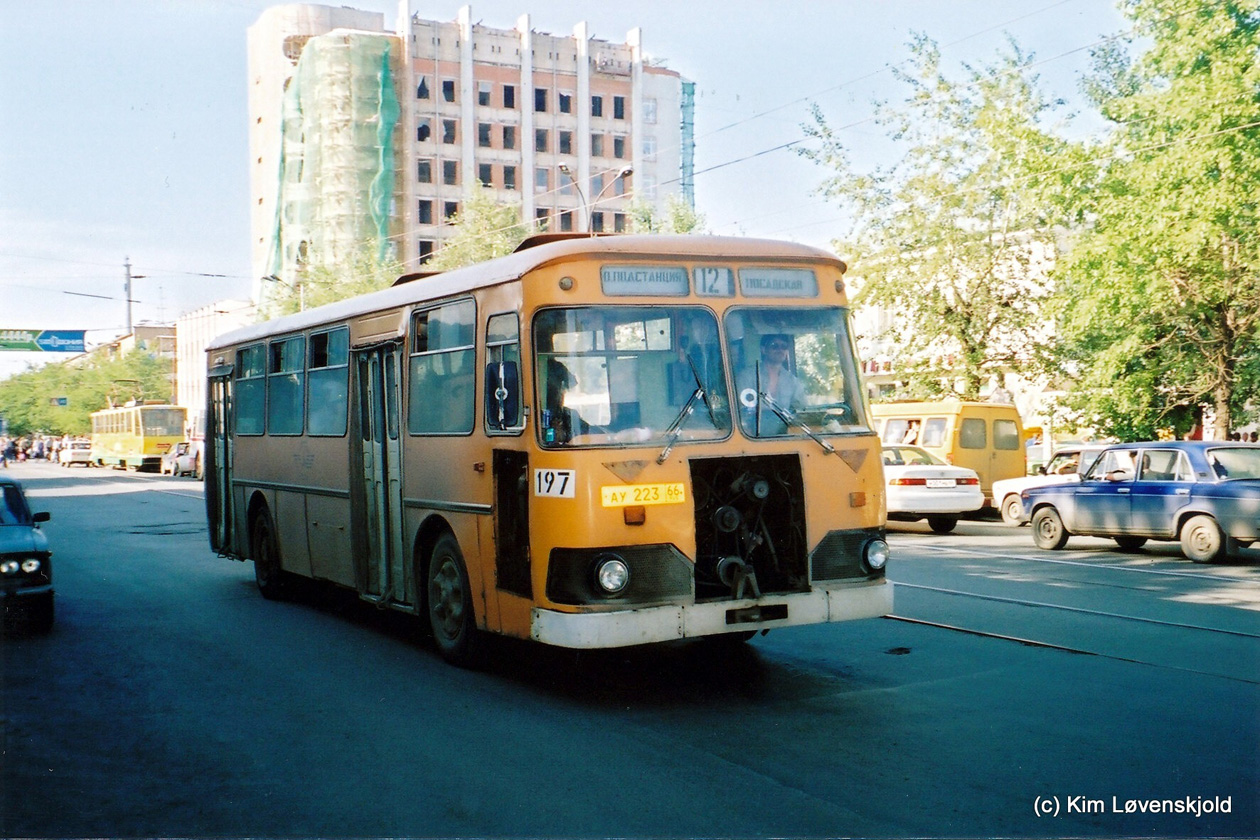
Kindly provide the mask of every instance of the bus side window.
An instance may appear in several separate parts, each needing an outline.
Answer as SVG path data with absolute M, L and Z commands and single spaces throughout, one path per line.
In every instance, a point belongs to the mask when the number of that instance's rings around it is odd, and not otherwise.
M 987 428 L 986 421 L 982 418 L 962 418 L 959 441 L 962 448 L 969 449 L 984 449 L 987 445 Z
M 945 445 L 945 438 L 947 426 L 947 419 L 942 417 L 925 418 L 920 445 L 927 447 L 941 447 Z
M 493 431 L 520 431 L 523 427 L 520 405 L 520 346 L 518 317 L 513 313 L 493 315 L 488 319 L 486 334 L 485 421 L 487 428 Z
M 475 307 L 472 301 L 458 301 L 418 313 L 414 316 L 412 351 L 410 359 L 410 387 L 408 411 L 408 429 L 411 434 L 466 434 L 472 432 L 475 396 L 474 389 L 474 353 Z

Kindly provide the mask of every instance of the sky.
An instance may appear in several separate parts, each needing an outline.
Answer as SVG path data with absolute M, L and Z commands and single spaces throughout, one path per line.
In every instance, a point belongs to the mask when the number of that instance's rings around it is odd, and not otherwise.
M 250 293 L 246 30 L 272 2 L 265 0 L 0 0 L 0 329 L 86 330 L 89 347 L 125 333 L 124 262 L 131 261 L 133 323 L 172 323 L 180 314 L 226 298 L 247 299 Z M 796 152 L 815 103 L 864 167 L 885 160 L 890 141 L 871 117 L 875 100 L 897 101 L 904 93 L 890 70 L 909 58 L 908 42 L 918 32 L 938 42 L 948 68 L 991 63 L 1010 37 L 1035 56 L 1045 93 L 1069 101 L 1059 115 L 1079 136 L 1102 128 L 1079 99 L 1079 79 L 1088 70 L 1090 47 L 1127 29 L 1112 0 L 641 0 L 623 3 L 558 0 L 410 0 L 410 11 L 428 19 L 455 20 L 462 5 L 471 5 L 473 22 L 508 30 L 526 13 L 534 30 L 567 36 L 584 20 L 595 38 L 621 43 L 632 28 L 641 28 L 645 52 L 696 84 L 695 203 L 712 233 L 776 238 L 824 247 L 843 230 L 844 210 L 816 195 L 827 172 Z M 0 352 L 0 379 L 65 355 Z M 339 0 L 333 4 L 381 12 L 391 29 L 400 6 L 391 0 Z

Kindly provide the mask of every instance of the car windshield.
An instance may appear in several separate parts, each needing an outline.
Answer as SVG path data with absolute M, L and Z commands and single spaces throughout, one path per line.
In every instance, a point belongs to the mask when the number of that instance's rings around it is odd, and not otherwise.
M 653 444 L 677 441 L 722 439 L 732 433 L 725 364 L 720 347 L 716 316 L 705 307 L 602 306 L 542 311 L 534 321 L 534 340 L 537 356 L 537 388 L 541 407 L 538 427 L 545 446 Z
M 735 380 L 741 430 L 750 437 L 808 434 L 832 434 L 869 431 L 869 420 L 848 325 L 848 310 L 838 307 L 739 307 L 725 314 L 726 345 Z
M 0 488 L 0 526 L 7 525 L 24 525 L 28 526 L 32 524 L 31 516 L 22 493 L 17 486 L 10 484 L 2 484 Z
M 1207 454 L 1209 462 L 1218 478 L 1227 480 L 1246 479 L 1260 479 L 1260 447 L 1223 447 L 1209 450 Z

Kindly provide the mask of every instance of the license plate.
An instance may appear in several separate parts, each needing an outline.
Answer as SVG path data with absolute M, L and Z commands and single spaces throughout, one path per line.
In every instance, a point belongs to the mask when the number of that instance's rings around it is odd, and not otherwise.
M 926 486 L 930 488 L 953 488 L 955 485 L 955 480 L 951 479 L 926 479 Z
M 684 484 L 680 482 L 673 483 L 601 486 L 601 501 L 603 507 L 622 507 L 636 505 L 682 504 L 686 501 Z

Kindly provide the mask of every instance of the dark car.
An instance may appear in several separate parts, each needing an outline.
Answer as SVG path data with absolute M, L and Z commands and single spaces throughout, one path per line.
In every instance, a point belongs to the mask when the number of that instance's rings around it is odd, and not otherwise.
M 6 627 L 16 619 L 25 619 L 27 628 L 37 632 L 48 632 L 52 627 L 54 615 L 51 557 L 46 536 L 39 527 L 39 523 L 48 521 L 51 515 L 46 512 L 31 513 L 21 485 L 12 479 L 0 476 L 0 598 L 3 604 L 3 616 Z
M 1213 562 L 1260 539 L 1260 445 L 1203 441 L 1178 441 L 1123 444 L 1106 448 L 1079 483 L 1029 488 L 1020 494 L 1024 510 L 1031 518 L 1034 541 L 1040 549 L 1062 549 L 1071 535 L 1113 537 L 1122 550 L 1137 550 L 1149 540 L 1179 540 L 1185 557 L 1199 563 Z

